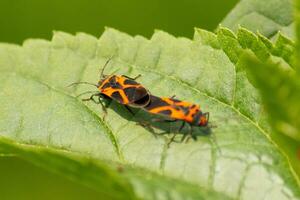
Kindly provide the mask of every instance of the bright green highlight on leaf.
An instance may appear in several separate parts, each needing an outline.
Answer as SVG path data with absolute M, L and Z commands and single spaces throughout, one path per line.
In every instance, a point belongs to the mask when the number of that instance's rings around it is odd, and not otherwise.
M 278 65 L 270 64 L 264 64 L 250 60 L 247 60 L 248 70 L 253 74 L 253 78 L 257 86 L 261 89 L 261 93 L 264 101 L 265 101 L 266 109 L 273 120 L 271 120 L 273 126 L 278 132 L 282 132 L 299 141 L 300 141 L 300 125 L 299 121 L 300 111 L 300 103 L 299 105 L 300 97 L 300 77 L 293 71 L 280 68 Z
M 292 6 L 293 0 L 244 0 L 239 2 L 236 6 L 227 16 L 223 21 L 222 24 L 223 25 L 230 28 L 230 29 L 237 30 L 239 25 L 240 25 L 254 32 L 258 31 L 267 37 L 270 38 L 275 35 L 279 31 L 288 36 L 294 38 L 294 34 L 293 27 L 294 29 L 293 11 Z
M 289 68 L 289 62 L 279 56 L 281 52 L 274 54 L 272 50 L 273 46 L 264 46 L 263 39 L 243 29 L 236 35 L 227 29 L 221 27 L 217 34 L 196 30 L 194 40 L 183 38 L 176 38 L 162 31 L 156 31 L 150 40 L 140 36 L 133 37 L 112 29 L 107 29 L 99 39 L 82 33 L 75 36 L 60 32 L 56 32 L 51 42 L 31 39 L 24 42 L 23 47 L 5 44 L 0 45 L 0 81 L 0 152 L 17 154 L 33 162 L 82 182 L 116 199 L 128 198 L 159 199 L 294 199 L 300 199 L 299 181 L 287 157 L 274 142 L 257 92 L 249 80 L 240 59 L 240 54 L 248 48 L 261 60 L 268 59 L 279 60 Z M 74 82 L 81 81 L 98 82 L 99 69 L 113 54 L 114 58 L 108 65 L 106 73 L 125 74 L 129 76 L 142 75 L 139 81 L 154 94 L 160 96 L 171 96 L 175 94 L 179 98 L 200 104 L 204 111 L 209 111 L 211 115 L 211 123 L 218 127 L 212 129 L 213 137 L 201 135 L 199 130 L 194 134 L 199 134 L 198 140 L 187 143 L 173 143 L 167 148 L 168 138 L 171 134 L 156 137 L 146 129 L 136 124 L 135 120 L 144 119 L 145 113 L 139 110 L 133 118 L 122 106 L 114 103 L 109 107 L 107 116 L 104 121 L 101 107 L 90 102 L 84 103 L 75 96 L 85 91 L 97 89 L 86 85 L 71 88 L 65 87 Z M 109 185 L 102 186 L 107 180 Z M 264 42 L 270 44 L 265 37 Z
M 256 86 L 260 89 L 263 101 L 264 101 L 265 107 L 269 114 L 269 121 L 275 131 L 272 135 L 272 139 L 288 154 L 291 162 L 299 174 L 300 168 L 299 151 L 300 145 L 299 138 L 300 134 L 299 119 L 299 92 L 296 92 L 300 89 L 299 84 L 299 77 L 292 71 L 284 69 L 277 64 L 265 63 L 260 62 L 253 58 L 246 58 L 244 62 L 248 69 Z
M 283 63 L 273 59 L 259 59 L 264 62 L 260 62 L 252 56 L 252 58 L 245 59 L 244 65 L 245 64 L 252 77 L 253 82 L 261 91 L 262 98 L 269 115 L 269 120 L 272 126 L 275 131 L 272 135 L 273 140 L 289 155 L 290 160 L 298 172 L 299 175 L 300 165 L 299 155 L 300 143 L 300 122 L 299 124 L 300 109 L 299 105 L 300 99 L 299 93 L 300 89 L 299 80 L 299 76 L 292 70 Z M 264 39 L 262 40 L 266 46 L 273 54 L 281 57 L 291 66 L 298 70 L 299 56 L 297 57 L 298 53 L 293 42 L 287 38 L 279 34 L 277 41 L 275 44 L 277 50 L 275 50 L 273 45 L 268 41 Z M 281 134 L 287 135 L 287 137 Z M 296 22 L 298 21 L 296 17 Z
M 264 111 L 261 105 L 260 97 L 248 78 L 248 77 L 244 69 L 247 65 L 241 57 L 245 52 L 245 50 L 251 50 L 262 62 L 274 62 L 279 64 L 287 70 L 291 69 L 287 62 L 293 60 L 294 56 L 293 42 L 289 40 L 284 40 L 282 36 L 278 35 L 278 40 L 273 44 L 266 38 L 260 35 L 256 35 L 242 28 L 238 30 L 237 35 L 225 28 L 220 27 L 216 35 L 200 29 L 197 30 L 195 36 L 195 40 L 199 40 L 202 44 L 210 45 L 216 48 L 222 48 L 233 62 L 236 63 L 237 69 L 237 79 L 238 85 L 242 85 L 244 87 L 237 87 L 236 96 L 241 98 L 236 98 L 235 105 L 242 113 L 252 119 L 257 121 L 265 130 L 269 130 L 269 126 L 265 122 L 266 117 L 265 114 L 261 115 Z M 299 177 L 300 173 L 300 161 L 296 153 L 299 146 L 298 142 L 292 140 L 284 135 L 274 132 L 266 131 L 272 133 L 270 136 L 289 157 L 290 161 L 296 170 Z M 203 40 L 200 36 L 205 35 L 209 34 L 209 40 Z M 286 51 L 287 48 L 279 48 L 281 47 L 291 47 L 292 51 Z M 294 65 L 294 62 L 290 63 Z M 284 131 L 283 134 L 287 134 Z
M 300 2 L 299 0 L 295 0 L 295 12 L 294 12 L 295 14 L 296 26 L 295 30 L 297 39 L 296 53 L 297 59 L 298 57 L 296 64 L 297 64 L 297 68 L 296 69 L 299 74 L 300 72 Z

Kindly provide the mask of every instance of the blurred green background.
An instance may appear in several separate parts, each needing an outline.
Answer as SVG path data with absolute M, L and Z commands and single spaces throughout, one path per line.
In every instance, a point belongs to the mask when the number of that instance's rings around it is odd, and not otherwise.
M 60 30 L 72 33 L 79 32 L 85 32 L 93 35 L 99 37 L 103 31 L 105 26 L 113 27 L 133 35 L 139 34 L 148 37 L 150 37 L 155 29 L 160 29 L 177 36 L 185 36 L 191 38 L 193 34 L 193 28 L 198 27 L 213 31 L 225 16 L 234 6 L 238 0 L 226 0 L 222 1 L 218 0 L 187 0 L 183 1 L 175 0 L 154 0 L 150 1 L 140 0 L 63 0 L 0 0 L 0 42 L 20 43 L 27 38 L 41 38 L 50 39 L 53 30 Z M 62 199 L 66 200 L 89 199 L 99 199 L 99 194 L 88 188 L 34 166 L 17 158 L 0 156 L 0 200 L 47 200 L 54 199 L 58 200 Z
M 131 34 L 140 34 L 148 37 L 152 35 L 154 29 L 160 29 L 177 36 L 183 36 L 192 37 L 194 26 L 210 30 L 213 30 L 223 18 L 232 8 L 238 0 L 226 0 L 222 1 L 218 0 L 186 0 L 182 1 L 176 0 L 153 0 L 149 1 L 143 0 L 65 0 L 0 0 L 0 26 L 1 24 L 0 39 L 1 42 L 9 42 L 20 43 L 27 38 L 45 38 L 50 39 L 52 34 L 52 30 L 61 30 L 72 33 L 83 31 L 99 37 L 105 26 L 110 26 Z

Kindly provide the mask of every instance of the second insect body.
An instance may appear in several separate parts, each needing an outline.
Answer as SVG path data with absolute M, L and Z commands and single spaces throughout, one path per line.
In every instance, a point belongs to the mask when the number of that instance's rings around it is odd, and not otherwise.
M 161 116 L 165 118 L 161 120 L 156 120 L 154 121 L 170 122 L 174 122 L 181 121 L 182 123 L 179 129 L 175 133 L 170 141 L 171 143 L 178 132 L 182 130 L 186 124 L 188 124 L 189 130 L 188 134 L 184 134 L 182 138 L 182 142 L 186 137 L 188 135 L 195 139 L 195 137 L 192 132 L 193 132 L 193 127 L 207 127 L 209 120 L 209 112 L 203 113 L 198 105 L 176 99 L 174 97 L 168 98 L 170 97 L 158 97 L 150 94 L 150 103 L 145 106 L 141 108 L 144 110 L 155 115 Z

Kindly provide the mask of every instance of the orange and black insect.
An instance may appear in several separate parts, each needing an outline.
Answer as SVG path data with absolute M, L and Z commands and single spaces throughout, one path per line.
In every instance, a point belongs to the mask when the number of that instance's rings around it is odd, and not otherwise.
M 125 105 L 126 108 L 132 113 L 131 109 L 127 106 L 136 107 L 141 107 L 145 106 L 150 102 L 150 98 L 149 93 L 141 84 L 135 81 L 140 75 L 133 78 L 129 77 L 125 75 L 104 75 L 104 70 L 110 60 L 110 58 L 105 64 L 101 71 L 100 75 L 100 79 L 98 83 L 94 84 L 86 82 L 77 82 L 70 85 L 79 84 L 86 84 L 93 85 L 97 87 L 98 91 L 90 96 L 90 97 L 86 99 L 82 99 L 83 101 L 87 101 L 91 100 L 98 104 L 101 104 L 104 111 L 106 111 L 106 105 L 105 107 L 101 99 L 111 99 L 116 101 L 121 104 Z M 95 100 L 94 97 L 98 97 L 98 101 Z M 85 94 L 91 92 L 86 92 L 81 94 Z
M 143 107 L 143 109 L 150 113 L 168 118 L 163 120 L 155 120 L 157 121 L 172 122 L 181 121 L 183 122 L 178 131 L 179 132 L 184 128 L 185 124 L 189 124 L 189 135 L 195 139 L 192 133 L 192 129 L 197 126 L 200 127 L 208 127 L 209 117 L 209 112 L 203 113 L 198 105 L 176 99 L 173 97 L 170 98 L 166 97 L 161 98 L 150 94 L 150 103 Z M 182 138 L 182 142 L 187 135 L 186 133 Z M 172 142 L 176 135 L 175 133 L 171 140 Z

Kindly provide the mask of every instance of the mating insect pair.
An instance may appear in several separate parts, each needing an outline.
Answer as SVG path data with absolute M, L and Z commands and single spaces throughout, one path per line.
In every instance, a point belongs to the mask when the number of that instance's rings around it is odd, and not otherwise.
M 110 99 L 116 101 L 121 104 L 124 105 L 131 114 L 134 114 L 130 108 L 130 107 L 139 108 L 149 113 L 160 116 L 166 119 L 156 121 L 170 122 L 183 121 L 179 129 L 173 136 L 170 142 L 174 140 L 176 133 L 181 131 L 187 123 L 189 126 L 189 135 L 194 138 L 192 132 L 192 128 L 196 126 L 207 127 L 209 119 L 209 112 L 203 113 L 198 105 L 176 99 L 174 97 L 158 97 L 150 94 L 150 92 L 135 80 L 141 76 L 139 75 L 133 78 L 123 75 L 104 75 L 104 70 L 110 60 L 108 60 L 105 64 L 101 71 L 100 78 L 98 84 L 94 84 L 86 82 L 77 82 L 70 85 L 79 84 L 87 84 L 94 85 L 98 89 L 97 93 L 92 94 L 89 98 L 82 100 L 87 101 L 91 100 L 97 103 L 101 104 L 104 111 L 106 114 L 106 106 L 103 102 L 104 99 Z M 182 141 L 186 138 L 187 134 L 183 134 Z M 94 97 L 98 97 L 97 101 Z

